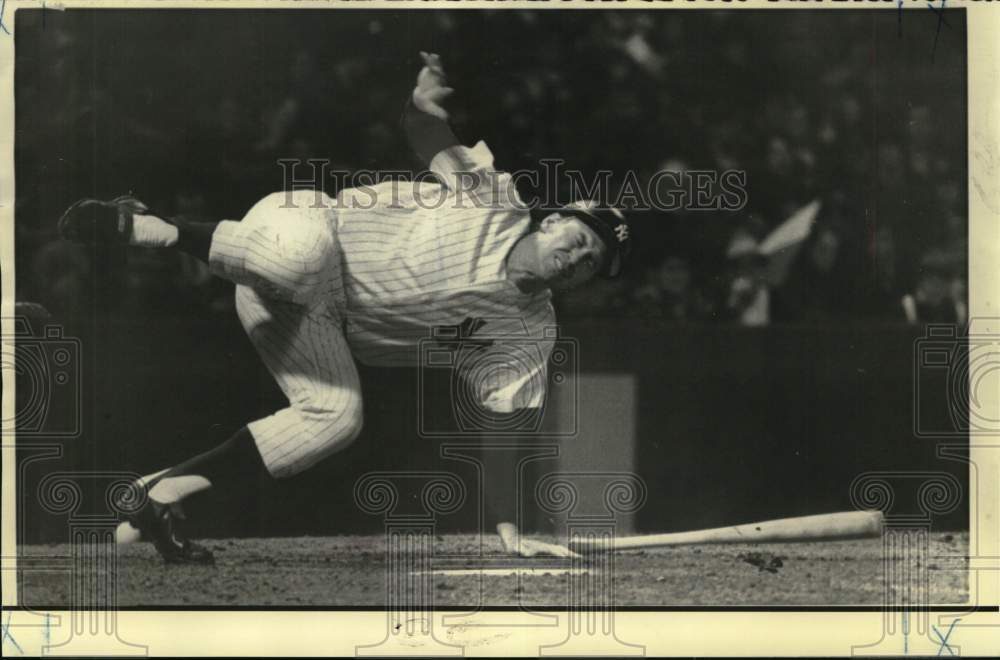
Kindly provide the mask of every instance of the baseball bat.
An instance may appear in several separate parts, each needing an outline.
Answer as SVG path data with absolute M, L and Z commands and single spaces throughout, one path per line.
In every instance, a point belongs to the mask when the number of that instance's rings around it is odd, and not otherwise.
M 806 542 L 824 540 L 841 540 L 876 537 L 881 534 L 883 519 L 881 511 L 851 511 L 780 519 L 740 525 L 683 532 L 616 537 L 575 538 L 568 544 L 572 550 L 616 550 L 698 544 Z

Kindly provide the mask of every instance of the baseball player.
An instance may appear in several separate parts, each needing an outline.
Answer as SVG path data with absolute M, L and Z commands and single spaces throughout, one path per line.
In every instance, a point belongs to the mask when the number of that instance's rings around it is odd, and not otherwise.
M 246 425 L 219 446 L 141 480 L 146 503 L 119 528 L 119 538 L 150 540 L 167 563 L 212 563 L 212 552 L 182 535 L 180 503 L 190 495 L 212 487 L 225 488 L 262 468 L 274 479 L 295 475 L 350 444 L 359 434 L 363 420 L 363 401 L 355 360 L 374 366 L 417 365 L 419 342 L 440 326 L 460 328 L 469 348 L 485 355 L 478 363 L 501 367 L 464 375 L 481 408 L 498 417 L 541 406 L 545 397 L 546 365 L 554 339 L 544 331 L 555 324 L 550 291 L 578 287 L 597 275 L 615 277 L 621 270 L 630 245 L 627 222 L 620 212 L 585 202 L 568 206 L 535 222 L 517 195 L 509 175 L 495 168 L 490 150 L 482 141 L 470 148 L 461 145 L 450 129 L 442 102 L 450 93 L 439 56 L 422 53 L 424 62 L 402 123 L 413 148 L 428 164 L 436 183 L 392 182 L 341 191 L 335 200 L 317 191 L 280 192 L 264 197 L 239 221 L 206 222 L 158 213 L 130 196 L 104 202 L 87 198 L 72 205 L 58 222 L 62 237 L 87 244 L 100 241 L 186 252 L 207 262 L 212 273 L 235 283 L 236 312 L 255 348 L 288 399 L 288 407 Z M 570 553 L 564 548 L 521 537 L 509 518 L 496 525 L 506 551 L 523 555 Z M 510 360 L 502 338 L 530 339 L 533 348 Z

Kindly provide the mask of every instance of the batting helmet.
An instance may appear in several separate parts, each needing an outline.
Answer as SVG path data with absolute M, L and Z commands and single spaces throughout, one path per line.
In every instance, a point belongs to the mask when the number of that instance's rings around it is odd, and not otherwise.
M 574 215 L 596 232 L 607 248 L 607 256 L 600 272 L 601 277 L 614 278 L 621 274 L 631 250 L 631 237 L 629 224 L 624 214 L 618 209 L 600 206 L 592 200 L 582 200 L 563 207 L 562 212 Z

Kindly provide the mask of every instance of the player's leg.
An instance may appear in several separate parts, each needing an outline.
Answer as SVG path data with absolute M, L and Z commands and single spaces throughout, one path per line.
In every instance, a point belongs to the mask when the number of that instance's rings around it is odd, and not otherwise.
M 161 472 L 145 477 L 142 482 L 147 494 L 147 504 L 118 529 L 119 542 L 140 539 L 152 541 L 167 563 L 211 563 L 212 557 L 208 550 L 186 539 L 177 522 L 178 517 L 184 518 L 178 506 L 187 497 L 210 488 L 239 488 L 241 483 L 249 480 L 256 483 L 258 474 L 266 474 L 273 478 L 289 477 L 302 472 L 329 455 L 347 446 L 357 437 L 362 425 L 362 405 L 357 373 L 345 346 L 317 372 L 337 369 L 342 377 L 338 383 L 323 383 L 311 376 L 305 378 L 308 383 L 303 390 L 302 373 L 290 374 L 279 381 L 291 399 L 292 405 L 242 428 L 221 445 Z M 269 343 L 275 333 L 270 329 L 257 335 L 254 342 L 259 347 Z M 292 345 L 301 345 L 301 341 L 294 341 Z
M 339 260 L 335 244 L 335 219 L 332 200 L 323 193 L 314 191 L 295 191 L 268 195 L 257 203 L 240 222 L 223 220 L 218 222 L 183 216 L 170 217 L 147 208 L 142 202 L 130 197 L 121 197 L 110 201 L 82 200 L 69 207 L 59 222 L 60 233 L 69 240 L 85 243 L 108 242 L 153 248 L 180 249 L 207 262 L 212 272 L 236 283 L 253 287 L 268 297 L 307 303 L 321 293 L 318 289 L 332 260 Z
M 236 309 L 243 326 L 262 359 L 289 401 L 289 406 L 267 417 L 251 422 L 248 426 L 267 471 L 274 477 L 292 476 L 310 467 L 330 454 L 349 445 L 360 434 L 363 418 L 359 376 L 342 329 L 342 319 L 336 305 L 325 302 L 308 309 L 283 301 L 266 298 L 254 289 L 238 285 L 236 293 Z
M 180 502 L 190 495 L 211 488 L 231 488 L 263 472 L 277 479 L 297 474 L 351 443 L 359 434 L 362 423 L 362 403 L 358 373 L 342 330 L 338 308 L 324 300 L 309 306 L 264 297 L 249 287 L 237 286 L 236 296 L 237 314 L 259 354 L 289 400 L 290 405 L 272 415 L 248 424 L 222 445 L 167 470 L 142 478 L 149 502 L 118 529 L 120 543 L 141 538 L 152 541 L 167 562 L 204 563 L 211 562 L 211 553 L 186 539 L 177 524 Z M 339 269 L 328 274 L 327 286 L 339 287 Z
M 290 198 L 280 193 L 263 198 L 240 222 L 210 222 L 181 218 L 163 219 L 135 200 L 121 199 L 108 203 L 71 208 L 59 223 L 64 236 L 78 240 L 81 235 L 92 238 L 98 230 L 149 247 L 178 248 L 208 261 L 213 271 L 241 285 L 237 287 L 237 307 L 247 332 L 291 402 L 291 407 L 239 430 L 222 445 L 171 468 L 141 479 L 147 503 L 118 528 L 119 541 L 150 539 L 168 562 L 205 563 L 212 561 L 210 552 L 186 540 L 177 525 L 182 499 L 211 487 L 226 487 L 263 470 L 275 477 L 294 475 L 354 439 L 361 428 L 361 410 L 358 377 L 348 348 L 340 332 L 339 310 L 343 300 L 340 260 L 333 237 L 335 229 L 329 208 L 315 208 L 316 193 L 297 193 Z M 116 216 L 94 221 L 89 209 L 113 208 Z

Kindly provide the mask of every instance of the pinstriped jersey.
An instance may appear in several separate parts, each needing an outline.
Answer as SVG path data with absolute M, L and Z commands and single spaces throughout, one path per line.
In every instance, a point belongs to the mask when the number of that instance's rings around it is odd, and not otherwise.
M 453 351 L 454 365 L 480 403 L 497 413 L 542 405 L 547 363 L 553 344 L 551 330 L 556 324 L 549 291 L 526 295 L 507 278 L 506 257 L 516 242 L 530 230 L 530 217 L 507 174 L 495 171 L 491 151 L 481 141 L 474 148 L 454 147 L 442 151 L 431 163 L 431 169 L 442 183 L 386 182 L 373 187 L 345 190 L 337 197 L 337 236 L 343 260 L 346 337 L 356 360 L 373 366 L 412 366 L 445 348 Z

